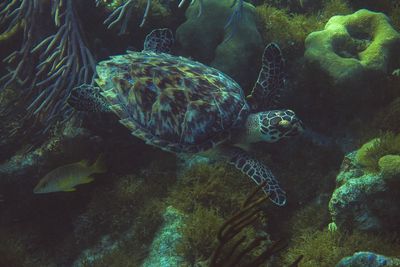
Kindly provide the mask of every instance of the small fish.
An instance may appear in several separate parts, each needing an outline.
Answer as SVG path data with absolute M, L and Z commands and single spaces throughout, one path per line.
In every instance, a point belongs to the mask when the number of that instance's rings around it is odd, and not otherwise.
M 36 194 L 56 192 L 64 191 L 67 192 L 75 191 L 76 190 L 75 186 L 81 184 L 91 183 L 94 179 L 90 175 L 97 173 L 102 173 L 106 172 L 106 168 L 103 161 L 103 156 L 100 155 L 94 164 L 90 165 L 85 160 L 78 162 L 65 165 L 59 167 L 53 170 L 43 177 L 36 186 L 33 191 Z

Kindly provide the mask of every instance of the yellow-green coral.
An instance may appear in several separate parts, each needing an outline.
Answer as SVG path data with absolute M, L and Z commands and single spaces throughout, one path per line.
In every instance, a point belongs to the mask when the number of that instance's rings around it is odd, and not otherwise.
M 400 155 L 385 155 L 379 159 L 378 165 L 383 175 L 383 178 L 390 179 L 394 177 L 400 177 Z
M 383 156 L 388 155 L 400 155 L 400 134 L 395 135 L 395 134 L 389 132 L 384 134 L 380 137 L 372 140 L 365 144 L 357 151 L 356 158 L 357 163 L 364 167 L 367 171 L 376 172 L 380 171 L 378 162 Z

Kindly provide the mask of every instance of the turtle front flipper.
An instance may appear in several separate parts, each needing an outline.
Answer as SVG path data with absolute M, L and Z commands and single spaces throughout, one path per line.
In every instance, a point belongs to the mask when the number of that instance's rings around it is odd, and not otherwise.
M 225 155 L 228 156 L 228 163 L 233 165 L 243 173 L 247 175 L 258 185 L 265 181 L 266 181 L 266 185 L 263 188 L 263 190 L 268 196 L 272 202 L 279 206 L 282 206 L 286 204 L 286 193 L 280 187 L 277 180 L 273 174 L 272 174 L 271 170 L 258 160 L 252 157 L 243 150 L 239 148 L 235 147 L 229 147 L 222 150 Z
M 163 28 L 165 29 L 156 29 L 150 32 L 146 37 L 144 43 L 144 47 L 143 52 L 168 53 L 171 51 L 171 48 L 174 43 L 174 39 L 173 34 L 171 30 L 167 28 Z
M 67 100 L 67 103 L 75 109 L 80 111 L 95 112 L 111 112 L 109 105 L 104 97 L 100 93 L 100 88 L 92 85 L 87 84 L 83 84 L 82 86 L 76 87 L 71 91 L 70 95 Z
M 274 108 L 277 102 L 281 92 L 284 87 L 284 74 L 283 70 L 284 66 L 284 62 L 281 51 L 277 44 L 271 42 L 264 50 L 262 58 L 262 67 L 259 74 L 257 81 L 254 86 L 251 93 L 247 98 L 248 102 L 251 107 L 252 111 L 257 111 L 269 109 Z

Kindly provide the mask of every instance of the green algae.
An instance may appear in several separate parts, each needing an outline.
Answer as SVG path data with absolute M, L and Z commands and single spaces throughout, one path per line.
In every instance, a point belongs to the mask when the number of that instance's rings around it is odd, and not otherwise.
M 201 261 L 205 261 L 209 258 L 217 244 L 216 236 L 219 229 L 225 220 L 223 219 L 216 209 L 210 208 L 208 209 L 198 205 L 193 212 L 188 215 L 184 222 L 184 225 L 179 229 L 182 235 L 182 239 L 177 248 L 177 252 L 185 257 L 186 260 L 192 263 Z
M 252 181 L 231 167 L 224 164 L 206 165 L 208 164 L 199 164 L 194 166 L 184 173 L 177 183 L 172 189 L 168 195 L 167 202 L 171 205 L 185 212 L 191 212 L 195 210 L 198 205 L 208 208 L 213 208 L 218 209 L 221 214 L 225 215 L 229 215 L 239 207 L 246 197 L 246 192 L 250 192 L 254 185 Z

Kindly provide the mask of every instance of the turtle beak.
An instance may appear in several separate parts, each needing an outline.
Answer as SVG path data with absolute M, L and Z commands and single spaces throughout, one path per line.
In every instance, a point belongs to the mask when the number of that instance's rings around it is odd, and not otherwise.
M 302 121 L 298 119 L 294 119 L 290 122 L 285 120 L 282 120 L 279 124 L 279 126 L 287 130 L 286 136 L 296 136 L 300 134 L 304 131 L 304 127 Z

